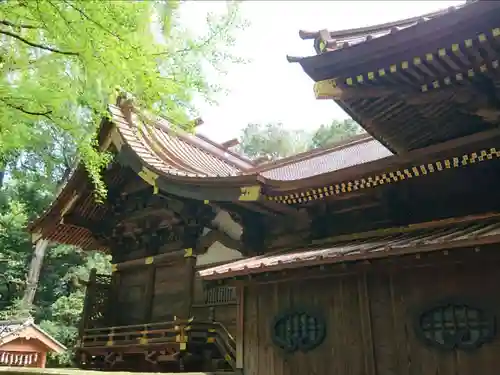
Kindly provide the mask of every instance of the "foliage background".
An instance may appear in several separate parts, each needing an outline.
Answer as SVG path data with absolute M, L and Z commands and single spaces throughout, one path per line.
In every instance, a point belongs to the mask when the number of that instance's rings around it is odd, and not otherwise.
M 225 14 L 208 16 L 206 35 L 191 35 L 178 20 L 178 1 L 24 0 L 0 0 L 0 276 L 0 293 L 4 298 L 0 318 L 9 319 L 32 315 L 40 326 L 69 348 L 74 345 L 85 292 L 79 281 L 87 279 L 91 269 L 96 267 L 99 273 L 110 273 L 110 262 L 106 255 L 95 252 L 84 252 L 72 246 L 54 245 L 47 249 L 32 311 L 24 311 L 20 303 L 33 250 L 26 226 L 50 204 L 60 187 L 80 160 L 84 163 L 95 185 L 98 198 L 105 199 L 106 188 L 100 181 L 100 170 L 110 162 L 110 156 L 95 151 L 95 131 L 109 103 L 115 100 L 118 91 L 134 94 L 138 106 L 169 117 L 180 123 L 197 113 L 191 102 L 198 95 L 211 102 L 221 88 L 206 77 L 217 77 L 213 70 L 222 74 L 229 63 L 242 63 L 230 50 L 235 42 L 235 32 L 245 25 L 238 12 L 238 4 L 229 2 Z M 275 159 L 330 144 L 360 131 L 359 126 L 351 121 L 333 121 L 315 130 L 288 131 L 280 124 L 250 124 L 243 130 L 239 150 L 251 158 L 265 157 Z M 49 366 L 71 366 L 69 350 L 65 355 L 50 358 Z M 5 292 L 6 282 L 14 286 L 12 295 Z

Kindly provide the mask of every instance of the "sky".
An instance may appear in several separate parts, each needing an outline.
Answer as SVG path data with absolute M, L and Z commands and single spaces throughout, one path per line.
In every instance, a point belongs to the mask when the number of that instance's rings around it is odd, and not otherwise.
M 242 15 L 250 22 L 250 26 L 237 35 L 237 44 L 234 50 L 235 54 L 251 61 L 247 64 L 230 66 L 226 77 L 215 77 L 229 91 L 228 95 L 217 97 L 218 104 L 214 106 L 200 104 L 199 110 L 204 123 L 197 131 L 219 143 L 239 136 L 243 128 L 249 123 L 282 122 L 286 128 L 312 130 L 335 119 L 344 119 L 349 117 L 331 100 L 316 100 L 313 91 L 313 82 L 302 70 L 299 64 L 287 63 L 286 56 L 309 56 L 315 54 L 312 40 L 301 40 L 298 35 L 299 30 L 317 31 L 323 29 L 338 30 L 368 26 L 416 16 L 463 3 L 463 1 L 287 1 L 254 1 L 244 0 L 242 7 Z M 219 1 L 192 1 L 186 5 L 185 13 L 188 27 L 202 24 L 207 11 L 218 11 L 223 4 Z

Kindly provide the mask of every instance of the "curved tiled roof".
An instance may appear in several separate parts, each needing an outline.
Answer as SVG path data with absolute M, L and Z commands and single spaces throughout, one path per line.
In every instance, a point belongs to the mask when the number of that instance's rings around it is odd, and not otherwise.
M 384 158 L 393 154 L 387 148 L 367 134 L 354 137 L 327 148 L 307 152 L 256 167 L 242 157 L 228 151 L 205 139 L 176 129 L 174 131 L 164 119 L 145 119 L 142 115 L 133 114 L 127 117 L 119 106 L 110 106 L 111 119 L 118 129 L 123 139 L 146 164 L 164 174 L 174 177 L 181 177 L 204 178 L 258 176 L 270 181 L 286 181 L 299 180 L 335 171 Z
M 249 162 L 213 145 L 200 138 L 185 133 L 178 129 L 174 131 L 164 119 L 158 119 L 147 121 L 145 117 L 134 114 L 128 120 L 120 107 L 110 106 L 111 119 L 116 126 L 124 140 L 140 158 L 150 166 L 167 175 L 190 177 L 225 177 L 236 176 L 253 166 Z

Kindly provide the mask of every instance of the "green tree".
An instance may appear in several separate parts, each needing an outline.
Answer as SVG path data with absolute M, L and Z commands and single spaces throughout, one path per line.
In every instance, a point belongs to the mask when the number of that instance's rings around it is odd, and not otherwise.
M 312 137 L 311 142 L 310 148 L 317 148 L 326 147 L 331 144 L 353 136 L 361 133 L 364 131 L 354 120 L 350 119 L 346 119 L 342 121 L 337 120 L 333 120 L 330 124 L 326 125 L 321 125 L 315 132 Z
M 230 47 L 234 45 L 233 31 L 242 25 L 238 17 L 237 3 L 228 3 L 227 12 L 221 16 L 211 15 L 207 20 L 208 30 L 206 35 L 196 36 L 184 28 L 179 19 L 179 1 L 41 0 L 0 0 L 0 155 L 0 170 L 4 171 L 6 167 L 17 155 L 18 150 L 51 144 L 52 135 L 40 128 L 53 128 L 66 134 L 76 148 L 95 182 L 98 193 L 105 194 L 105 188 L 99 178 L 99 171 L 108 161 L 93 148 L 95 129 L 106 109 L 107 104 L 116 97 L 117 91 L 132 93 L 138 106 L 169 117 L 182 124 L 193 114 L 192 98 L 197 94 L 211 100 L 219 87 L 206 76 L 207 68 L 222 71 L 228 61 L 240 61 L 232 55 Z
M 310 136 L 304 131 L 300 130 L 296 131 L 292 131 L 285 129 L 282 123 L 277 123 L 259 124 L 251 123 L 244 128 L 240 139 L 240 143 L 237 150 L 252 159 L 266 157 L 270 160 L 274 160 L 299 153 L 307 150 L 310 142 Z
M 269 160 L 275 160 L 314 149 L 328 146 L 333 143 L 337 142 L 363 132 L 363 129 L 355 122 L 351 119 L 341 121 L 333 120 L 329 125 L 322 125 L 314 131 L 310 132 L 303 130 L 292 130 L 284 128 L 283 123 L 254 124 L 254 123 L 248 124 L 243 130 L 237 150 L 251 159 L 267 158 Z
M 87 280 L 91 268 L 97 268 L 100 273 L 110 273 L 110 261 L 107 255 L 96 252 L 84 252 L 77 248 L 65 245 L 51 246 L 46 253 L 36 295 L 33 311 L 25 311 L 23 306 L 19 302 L 26 285 L 26 276 L 33 250 L 29 234 L 26 231 L 26 226 L 29 221 L 40 214 L 49 202 L 53 199 L 60 173 L 46 176 L 45 171 L 50 170 L 50 166 L 55 165 L 55 160 L 49 161 L 47 156 L 41 159 L 26 152 L 21 159 L 29 165 L 38 165 L 39 169 L 33 168 L 20 169 L 9 175 L 4 184 L 4 203 L 0 205 L 0 276 L 0 294 L 4 296 L 0 313 L 2 318 L 7 319 L 27 317 L 30 313 L 40 325 L 56 338 L 71 348 L 75 343 L 78 324 L 84 297 L 84 289 L 79 280 Z M 70 365 L 70 351 L 62 355 L 50 358 L 50 365 Z M 5 285 L 7 281 L 11 286 L 10 290 L 6 290 Z

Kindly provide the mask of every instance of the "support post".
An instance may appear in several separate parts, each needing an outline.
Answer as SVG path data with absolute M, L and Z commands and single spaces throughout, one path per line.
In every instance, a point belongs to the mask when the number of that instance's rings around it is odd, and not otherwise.
M 155 285 L 156 269 L 157 267 L 153 264 L 149 266 L 147 277 L 147 281 L 144 300 L 144 306 L 143 319 L 146 324 L 151 322 L 154 295 Z
M 109 302 L 107 323 L 109 326 L 113 326 L 120 325 L 118 321 L 120 315 L 119 306 L 120 291 L 121 275 L 120 271 L 116 271 L 112 273 L 110 289 L 108 297 L 109 298 Z
M 37 288 L 44 257 L 49 241 L 43 238 L 39 238 L 35 244 L 35 248 L 28 273 L 27 280 L 27 285 L 23 296 L 22 305 L 24 309 L 31 309 L 33 303 Z
M 187 248 L 189 249 L 185 249 L 185 255 L 184 253 L 185 263 L 185 271 L 186 283 L 185 281 L 186 289 L 186 309 L 185 318 L 191 318 L 192 308 L 194 297 L 194 287 L 196 267 L 196 256 L 193 252 L 192 248 Z
M 84 332 L 88 325 L 88 321 L 93 303 L 96 285 L 96 279 L 97 271 L 94 267 L 90 272 L 89 279 L 86 288 L 83 310 L 82 310 L 80 322 L 79 327 L 79 340 L 83 340 Z
M 241 286 L 237 286 L 237 316 L 236 339 L 236 369 L 243 369 L 243 365 L 244 341 L 244 310 L 245 308 L 244 304 L 245 288 L 242 284 Z

